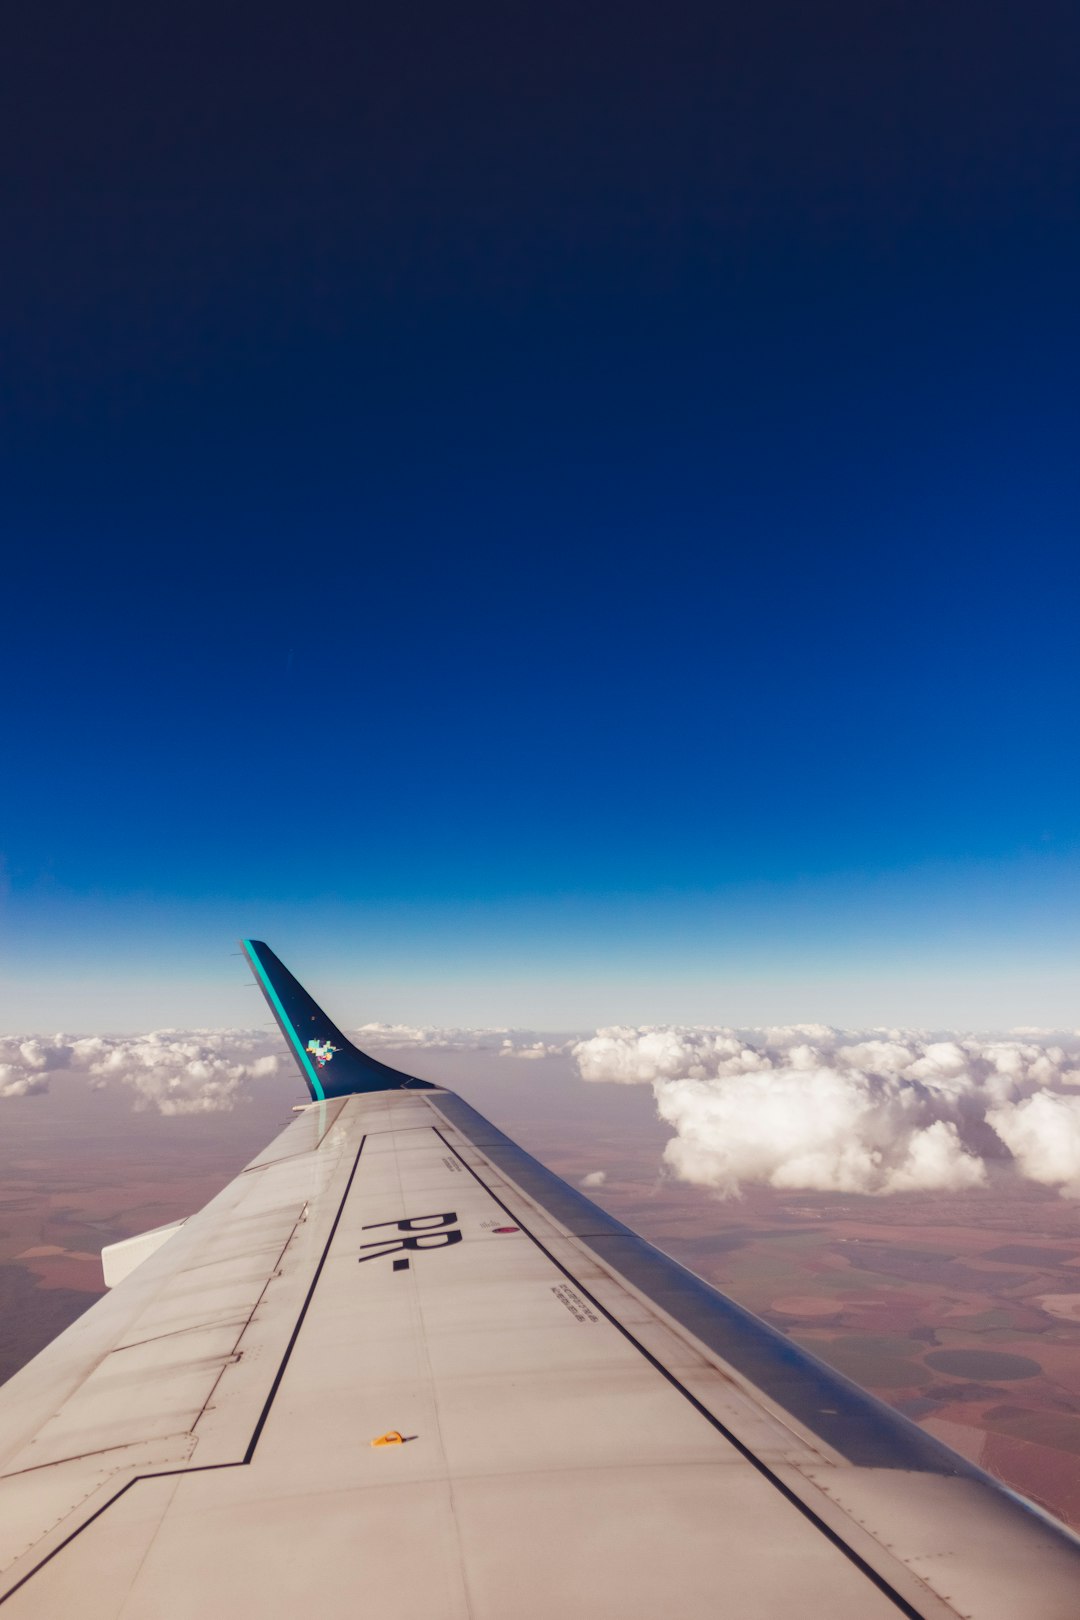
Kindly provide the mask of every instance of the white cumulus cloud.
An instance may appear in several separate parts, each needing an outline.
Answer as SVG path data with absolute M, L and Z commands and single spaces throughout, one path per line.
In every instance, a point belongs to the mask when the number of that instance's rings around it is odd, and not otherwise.
M 551 1043 L 525 1035 L 503 1038 L 499 1051 L 501 1057 L 535 1060 L 556 1056 L 566 1050 L 566 1043 Z
M 0 1063 L 0 1099 L 22 1097 L 48 1091 L 48 1079 L 43 1075 L 33 1073 L 9 1063 Z
M 85 1073 L 94 1087 L 115 1081 L 131 1089 L 136 1107 L 152 1107 L 167 1115 L 231 1110 L 247 1083 L 278 1071 L 279 1058 L 265 1034 L 249 1031 L 188 1031 L 164 1030 L 136 1036 L 13 1038 L 0 1040 L 0 1098 L 22 1097 L 47 1090 L 49 1073 L 61 1070 Z
M 14 1098 L 43 1093 L 48 1090 L 48 1076 L 51 1072 L 69 1067 L 72 1060 L 72 1047 L 62 1034 L 49 1038 L 36 1037 L 0 1037 L 0 1098 Z
M 1080 1059 L 1072 1036 L 1049 1042 L 898 1031 L 842 1032 L 817 1024 L 758 1030 L 613 1027 L 571 1045 L 580 1073 L 586 1081 L 652 1085 L 660 1117 L 674 1129 L 664 1159 L 678 1178 L 734 1196 L 744 1184 L 869 1194 L 975 1188 L 986 1185 L 989 1164 L 1013 1162 L 1019 1174 L 1080 1198 Z
M 1006 1101 L 989 1112 L 987 1121 L 1013 1154 L 1023 1174 L 1031 1180 L 1059 1188 L 1069 1196 L 1080 1197 L 1080 1096 L 1043 1091 L 1018 1102 Z
M 168 1030 L 106 1043 L 104 1051 L 98 1039 L 85 1043 L 75 1042 L 76 1056 L 84 1060 L 91 1075 L 116 1079 L 133 1090 L 139 1107 L 154 1107 L 166 1115 L 224 1111 L 233 1108 L 246 1082 L 277 1072 L 279 1056 L 265 1050 L 267 1042 L 261 1036 L 243 1032 L 183 1031 Z

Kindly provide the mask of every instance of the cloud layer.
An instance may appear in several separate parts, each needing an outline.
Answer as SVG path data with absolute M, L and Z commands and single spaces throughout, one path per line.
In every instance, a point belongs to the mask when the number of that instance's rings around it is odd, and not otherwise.
M 72 1051 L 61 1035 L 50 1039 L 35 1037 L 20 1037 L 0 1038 L 0 1098 L 20 1097 L 47 1091 L 49 1071 L 70 1066 Z
M 1080 1199 L 1080 1035 L 1024 1030 L 1016 1038 L 940 1037 L 896 1030 L 852 1033 L 813 1024 L 762 1029 L 616 1027 L 579 1041 L 553 1042 L 533 1031 L 471 1030 L 369 1025 L 356 1033 L 359 1044 L 380 1052 L 443 1049 L 530 1060 L 569 1054 L 585 1081 L 652 1086 L 660 1116 L 674 1131 L 664 1161 L 677 1177 L 731 1197 L 745 1184 L 846 1193 L 880 1194 L 985 1187 L 993 1165 L 1011 1166 L 1020 1176 Z M 291 1062 L 273 1031 L 162 1031 L 141 1036 L 0 1038 L 0 1100 L 45 1092 L 55 1071 L 81 1072 L 95 1088 L 114 1083 L 129 1089 L 134 1106 L 173 1115 L 230 1110 L 249 1086 Z
M 492 1051 L 501 1057 L 535 1059 L 557 1055 L 568 1050 L 572 1043 L 547 1041 L 535 1031 L 498 1029 L 471 1029 L 394 1025 L 368 1023 L 355 1032 L 355 1039 L 360 1046 L 369 1049 L 432 1049 L 454 1051 Z
M 652 1085 L 660 1116 L 675 1129 L 664 1158 L 676 1177 L 732 1197 L 748 1182 L 779 1188 L 871 1194 L 985 1187 L 990 1164 L 1011 1162 L 1022 1176 L 1080 1198 L 1080 1090 L 1080 1056 L 1074 1036 L 1027 1039 L 934 1038 L 897 1030 L 855 1034 L 813 1024 L 755 1031 L 679 1028 L 610 1028 L 570 1048 L 584 1080 Z
M 47 1091 L 51 1072 L 72 1071 L 88 1075 L 91 1084 L 101 1086 L 113 1081 L 130 1088 L 136 1108 L 155 1108 L 166 1116 L 232 1110 L 249 1083 L 274 1073 L 292 1062 L 277 1035 L 267 1031 L 191 1031 L 163 1030 L 144 1035 L 121 1037 L 0 1037 L 0 1099 L 24 1097 Z M 487 1051 L 501 1057 L 541 1058 L 563 1051 L 563 1045 L 545 1043 L 532 1031 L 470 1030 L 370 1024 L 355 1033 L 358 1044 L 373 1051 L 393 1052 L 422 1050 Z
M 357 1044 L 367 1050 L 381 1049 L 400 1050 L 432 1049 L 445 1050 L 497 1050 L 509 1032 L 505 1030 L 471 1030 L 467 1029 L 368 1023 L 351 1033 Z
M 136 1107 L 153 1107 L 165 1115 L 231 1110 L 246 1082 L 277 1072 L 280 1057 L 272 1050 L 273 1042 L 262 1031 L 186 1031 L 166 1030 L 133 1037 L 0 1038 L 0 1098 L 22 1097 L 47 1090 L 50 1073 L 62 1070 L 86 1073 L 94 1085 L 106 1085 L 111 1079 L 131 1088 Z

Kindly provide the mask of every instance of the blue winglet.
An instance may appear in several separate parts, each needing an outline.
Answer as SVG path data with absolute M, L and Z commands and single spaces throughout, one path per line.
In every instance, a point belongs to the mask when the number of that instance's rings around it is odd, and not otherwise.
M 429 1083 L 396 1070 L 361 1051 L 343 1034 L 264 942 L 244 938 L 240 943 L 258 983 L 300 1069 L 313 1099 L 318 1101 L 355 1094 L 396 1089 L 434 1089 Z

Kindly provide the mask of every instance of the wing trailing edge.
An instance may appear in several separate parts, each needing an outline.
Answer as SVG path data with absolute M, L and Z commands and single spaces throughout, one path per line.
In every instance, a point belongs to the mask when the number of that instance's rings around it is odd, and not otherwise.
M 429 1083 L 388 1066 L 359 1049 L 340 1030 L 268 946 L 260 940 L 242 939 L 240 943 L 262 992 L 298 1066 L 313 1099 L 317 1101 L 366 1093 L 399 1089 L 433 1089 Z

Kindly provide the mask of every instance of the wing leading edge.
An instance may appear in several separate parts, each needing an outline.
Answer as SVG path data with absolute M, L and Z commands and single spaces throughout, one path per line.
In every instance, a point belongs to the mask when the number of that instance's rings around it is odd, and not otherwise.
M 684 1620 L 872 1620 L 898 1614 L 930 1620 L 1074 1620 L 1080 1545 L 1070 1533 L 725 1298 L 562 1182 L 452 1092 L 359 1068 L 352 1094 L 314 1101 L 268 1150 L 0 1392 L 0 1606 L 15 1620 L 77 1612 L 87 1620 L 182 1620 L 220 1611 L 281 1618 L 317 1605 L 332 1620 L 371 1603 L 388 1620 L 531 1620 L 616 1613 L 628 1620 L 669 1612 Z M 341 1034 L 312 1002 L 299 1000 L 257 947 L 294 1051 Z

